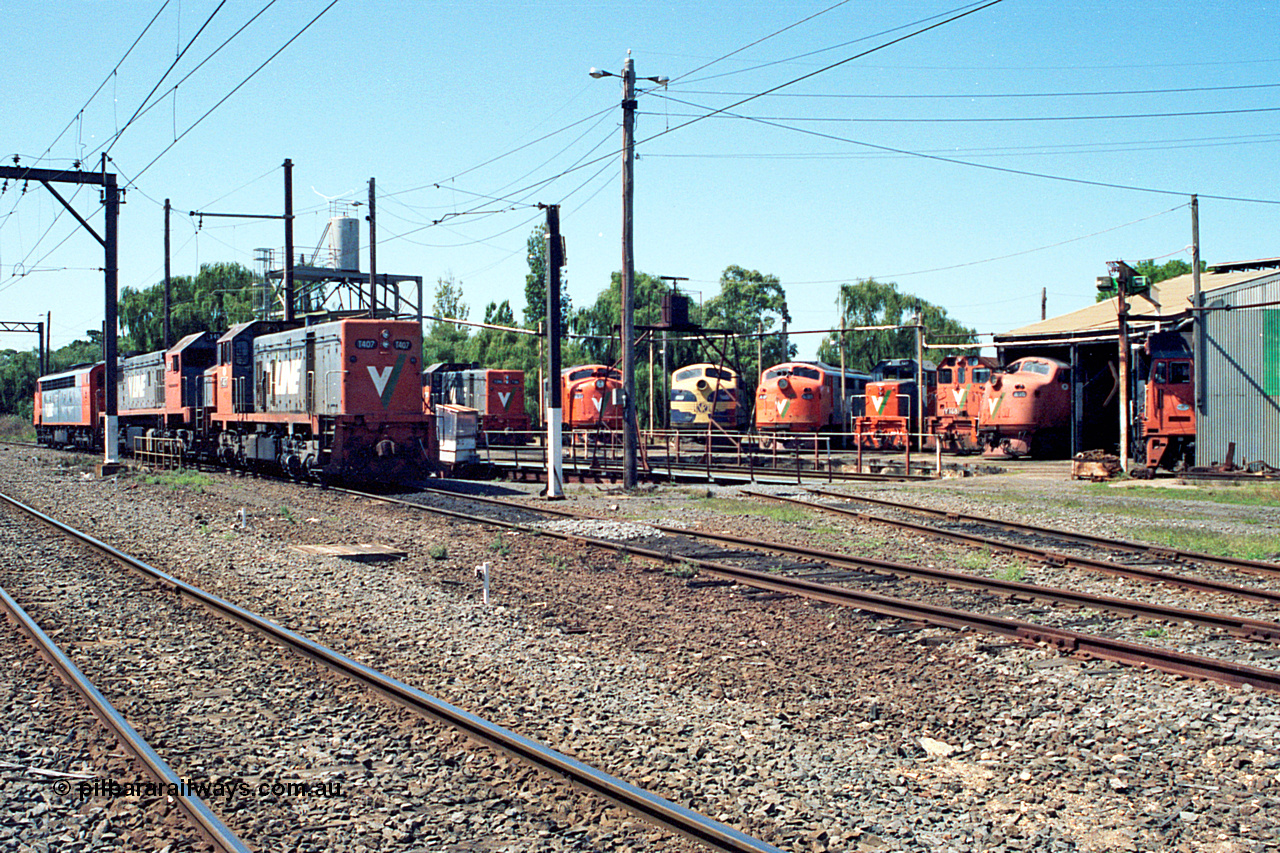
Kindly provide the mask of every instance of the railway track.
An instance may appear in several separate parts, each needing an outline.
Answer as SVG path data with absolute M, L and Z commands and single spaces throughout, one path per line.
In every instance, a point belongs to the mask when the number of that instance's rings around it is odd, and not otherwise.
M 1193 562 L 1217 566 L 1233 570 L 1275 577 L 1280 575 L 1280 564 L 1204 553 L 1152 545 L 1079 532 L 993 519 L 981 516 L 933 509 L 922 506 L 862 495 L 853 495 L 819 489 L 809 489 L 810 493 L 825 497 L 856 501 L 914 514 L 943 519 L 949 522 L 962 522 L 1043 539 L 1051 539 L 1066 543 L 1084 545 L 1112 552 L 1124 552 L 1166 562 Z M 984 539 L 984 544 L 1016 547 L 1008 543 Z M 883 519 L 888 524 L 898 524 L 897 520 Z M 824 509 L 829 509 L 830 505 L 813 504 Z M 935 528 L 918 528 L 918 530 L 938 530 Z
M 158 585 L 161 589 L 197 604 L 214 615 L 237 623 L 289 651 L 313 661 L 348 682 L 353 682 L 379 694 L 418 715 L 435 721 L 469 738 L 513 757 L 522 763 L 611 802 L 650 823 L 683 836 L 709 849 L 737 853 L 778 853 L 776 847 L 747 836 L 733 828 L 589 766 L 555 750 L 463 710 L 265 618 L 159 570 L 6 495 L 0 494 L 1 502 Z
M 800 507 L 818 512 L 836 514 L 933 538 L 1013 554 L 1057 566 L 1069 566 L 1112 576 L 1163 584 L 1184 589 L 1227 596 L 1274 605 L 1280 604 L 1280 593 L 1267 589 L 1243 586 L 1214 579 L 1176 574 L 1138 564 L 1128 564 L 1040 547 L 1033 544 L 915 523 L 901 519 L 876 515 L 837 505 L 802 500 L 786 496 L 744 491 L 749 497 Z M 1007 525 L 1014 532 L 1033 535 L 1035 528 L 1019 525 Z M 1157 558 L 1161 552 L 1152 550 L 1143 552 L 1143 556 Z M 1088 544 L 1108 541 L 1100 537 L 1088 537 Z M 896 504 L 894 508 L 913 509 L 905 504 Z M 813 491 L 831 497 L 838 493 Z M 998 522 L 992 522 L 990 526 L 1003 526 Z
M 673 565 L 686 564 L 711 577 L 766 592 L 797 596 L 920 623 L 962 630 L 977 630 L 1028 643 L 1046 643 L 1065 652 L 1237 685 L 1242 684 L 1280 692 L 1280 672 L 1247 664 L 1017 619 L 947 606 L 911 598 L 893 597 L 857 589 L 840 582 L 859 579 L 846 570 L 861 569 L 883 575 L 909 576 L 960 587 L 1162 620 L 1188 621 L 1243 638 L 1276 641 L 1280 638 L 1280 625 L 1268 621 L 1104 597 L 831 552 L 813 548 L 664 525 L 650 525 L 670 537 L 659 548 L 551 529 L 531 523 L 534 516 L 603 520 L 549 507 L 533 507 L 481 496 L 424 489 L 425 494 L 482 504 L 493 509 L 485 515 L 384 496 L 370 497 L 467 521 L 497 525 L 641 556 Z M 763 571 L 732 564 L 731 559 L 757 561 L 762 551 L 804 560 L 800 563 L 778 561 Z M 781 574 L 781 570 L 828 578 L 830 583 Z M 717 543 L 711 550 L 697 543 Z
M 137 760 L 159 790 L 170 791 L 174 802 L 198 833 L 216 850 L 226 853 L 249 853 L 250 848 L 233 833 L 199 796 L 191 791 L 184 781 L 114 706 L 46 632 L 37 623 L 4 589 L 0 589 L 0 609 L 30 640 L 39 655 L 46 660 L 62 680 L 80 695 L 88 708 L 114 735 L 119 743 Z

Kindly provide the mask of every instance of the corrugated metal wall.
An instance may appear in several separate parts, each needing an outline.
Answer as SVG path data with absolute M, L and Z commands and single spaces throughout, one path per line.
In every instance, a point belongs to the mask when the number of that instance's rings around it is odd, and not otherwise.
M 1259 460 L 1280 467 L 1280 304 L 1257 308 L 1241 308 L 1205 312 L 1204 411 L 1198 415 L 1196 465 L 1209 465 L 1224 461 L 1231 441 L 1235 443 L 1234 463 Z M 1260 273 L 1260 280 L 1212 292 L 1205 306 L 1223 305 L 1241 306 L 1280 301 L 1280 274 Z

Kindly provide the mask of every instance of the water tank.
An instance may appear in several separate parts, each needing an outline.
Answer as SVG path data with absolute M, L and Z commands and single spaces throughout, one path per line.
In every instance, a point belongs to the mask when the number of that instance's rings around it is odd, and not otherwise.
M 358 271 L 360 267 L 359 256 L 359 220 L 352 217 L 335 217 L 330 220 L 328 231 L 331 257 L 335 269 Z

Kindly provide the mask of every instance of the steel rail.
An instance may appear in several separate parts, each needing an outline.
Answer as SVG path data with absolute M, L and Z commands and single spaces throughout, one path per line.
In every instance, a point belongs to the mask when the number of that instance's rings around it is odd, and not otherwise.
M 801 546 L 743 538 L 730 535 L 653 524 L 656 529 L 675 535 L 682 535 L 722 542 L 751 549 L 801 557 L 840 566 L 868 569 L 882 573 L 905 576 L 956 587 L 980 590 L 1132 616 L 1170 622 L 1188 622 L 1225 631 L 1241 638 L 1280 643 L 1280 623 L 1227 614 L 1173 607 L 1134 600 L 1078 592 L 1062 588 L 1048 587 L 868 557 L 850 555 Z
M 153 567 L 0 492 L 0 498 L 63 533 L 222 616 L 257 631 L 280 644 L 374 690 L 410 710 L 454 728 L 477 741 L 497 749 L 613 803 L 634 814 L 710 848 L 728 853 L 783 853 L 777 847 L 751 837 L 727 825 L 601 771 L 503 727 L 479 717 L 294 632 L 278 624 Z
M 647 525 L 668 534 L 720 542 L 754 550 L 799 557 L 841 566 L 864 569 L 956 587 L 990 592 L 1168 622 L 1187 622 L 1224 631 L 1240 638 L 1280 643 L 1280 623 L 1227 614 L 1167 606 L 1129 599 L 1085 593 L 899 562 L 845 554 L 802 546 L 657 524 Z M 526 506 L 483 496 L 460 495 L 440 490 L 422 490 L 435 494 L 445 494 L 467 500 L 534 512 L 543 512 L 564 517 L 587 518 L 591 517 L 560 509 Z
M 35 621 L 5 590 L 0 589 L 0 602 L 12 621 L 29 637 L 39 652 L 55 669 L 61 679 L 79 693 L 97 718 L 114 733 L 118 741 L 136 757 L 152 780 L 173 798 L 180 810 L 185 814 L 201 835 L 217 849 L 231 853 L 250 853 L 251 849 L 240 840 L 184 782 Z
M 812 502 L 789 497 L 745 490 L 741 492 L 752 497 L 795 505 L 805 508 L 852 517 L 862 521 L 888 526 L 927 536 L 1024 556 L 1050 564 L 1075 567 L 1121 577 L 1169 585 L 1202 592 L 1232 596 L 1280 606 L 1280 592 L 1236 585 L 1204 578 L 1174 574 L 1157 569 L 1113 563 L 1109 561 L 1053 551 L 1026 544 L 1013 543 L 976 534 L 942 529 L 908 521 L 880 516 L 846 507 Z
M 639 556 L 667 564 L 689 563 L 712 576 L 728 580 L 747 587 L 794 595 L 911 621 L 959 630 L 976 630 L 1011 638 L 1030 644 L 1045 643 L 1073 655 L 1107 660 L 1133 666 L 1144 666 L 1172 674 L 1280 692 L 1280 672 L 1207 657 L 1008 618 L 972 612 L 752 570 L 664 550 L 541 528 L 531 525 L 415 503 L 401 499 L 356 492 L 360 496 L 465 521 L 490 525 Z M 563 511 L 528 507 L 483 497 L 482 502 L 502 504 L 511 508 L 584 518 L 591 517 Z M 680 536 L 691 532 L 683 529 L 651 525 Z M 477 496 L 444 493 L 463 500 L 478 500 Z
M 813 488 L 806 488 L 813 494 L 853 500 L 950 520 L 975 523 L 1021 533 L 1043 536 L 1108 549 L 1142 554 L 1161 559 L 1206 563 L 1223 567 L 1273 575 L 1280 575 L 1280 564 L 1269 562 L 1222 556 L 1110 538 L 1104 536 L 993 519 L 987 517 L 941 510 L 861 495 L 854 495 Z

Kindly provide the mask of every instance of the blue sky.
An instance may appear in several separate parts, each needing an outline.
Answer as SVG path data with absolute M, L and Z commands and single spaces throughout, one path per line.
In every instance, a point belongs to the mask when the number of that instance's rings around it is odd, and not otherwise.
M 981 3 L 901 2 L 376 2 L 289 0 L 227 1 L 158 87 L 153 108 L 128 121 L 217 7 L 213 0 L 7 2 L 4 10 L 23 32 L 0 47 L 0 158 L 53 169 L 97 158 L 110 138 L 111 167 L 129 187 L 121 218 L 120 286 L 142 287 L 163 279 L 163 199 L 173 202 L 173 272 L 192 275 L 203 262 L 236 261 L 252 267 L 254 248 L 284 245 L 278 221 L 192 220 L 186 211 L 281 213 L 283 159 L 293 159 L 297 246 L 307 252 L 319 242 L 333 200 L 365 200 L 371 176 L 378 188 L 378 270 L 460 281 L 474 320 L 496 299 L 522 309 L 526 238 L 542 218 L 537 203 L 560 203 L 574 305 L 588 305 L 620 264 L 619 80 L 589 78 L 591 66 L 618 72 L 629 49 L 640 77 L 669 76 L 666 90 L 642 80 L 637 129 L 635 256 L 639 272 L 686 277 L 696 299 L 714 295 L 721 270 L 732 263 L 778 276 L 786 286 L 796 329 L 830 327 L 839 283 L 875 276 L 936 303 L 979 332 L 1001 332 L 1038 320 L 1043 286 L 1050 316 L 1088 305 L 1108 259 L 1190 258 L 1189 193 L 1200 193 L 1202 257 L 1210 262 L 1279 256 L 1280 55 L 1276 4 L 1252 2 L 1002 2 L 918 35 L 909 34 Z M 0 196 L 0 319 L 34 321 L 50 310 L 56 347 L 102 322 L 102 252 L 42 187 L 10 184 Z M 100 225 L 96 190 L 83 189 L 73 203 Z M 30 347 L 28 337 L 4 335 L 0 347 Z M 811 357 L 819 339 L 798 338 L 802 355 Z

